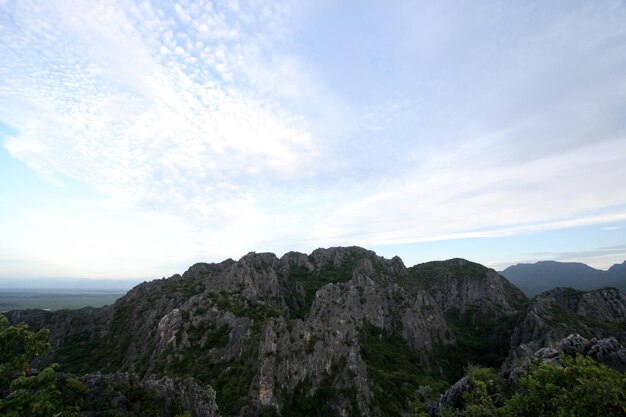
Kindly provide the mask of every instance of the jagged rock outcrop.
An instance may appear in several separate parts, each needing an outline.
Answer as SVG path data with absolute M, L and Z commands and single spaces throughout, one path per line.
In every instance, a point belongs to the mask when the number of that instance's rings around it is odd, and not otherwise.
M 527 304 L 527 298 L 520 290 L 496 272 L 478 264 L 462 259 L 451 259 L 453 260 L 430 262 L 418 265 L 410 269 L 420 284 L 429 291 L 444 311 L 450 311 L 454 310 L 461 314 L 471 311 L 497 318 L 516 313 Z
M 561 361 L 561 355 L 575 356 L 579 354 L 589 357 L 600 363 L 622 372 L 626 372 L 626 348 L 613 337 L 598 339 L 594 338 L 588 339 L 576 334 L 570 334 L 570 335 L 556 342 L 550 347 L 543 347 L 534 351 L 530 346 L 522 344 L 514 350 L 516 354 L 514 360 L 507 360 L 503 365 L 501 372 L 509 381 L 514 382 L 524 373 L 528 370 L 532 362 L 538 362 L 555 364 L 560 365 Z
M 516 348 L 521 345 L 534 352 L 544 347 L 557 348 L 561 340 L 570 334 L 577 333 L 589 338 L 595 337 L 600 338 L 612 336 L 623 343 L 626 341 L 626 294 L 620 290 L 609 288 L 584 292 L 566 288 L 557 288 L 541 294 L 534 298 L 528 308 L 523 319 L 515 329 L 511 338 L 511 345 L 512 351 L 508 359 L 512 360 L 521 355 L 527 354 Z
M 598 340 L 594 338 L 587 340 L 579 335 L 571 335 L 561 341 L 560 348 L 564 353 L 573 356 L 577 354 L 581 354 L 590 357 L 598 362 L 622 372 L 626 372 L 626 348 L 613 337 L 610 337 Z
M 441 410 L 448 409 L 458 409 L 462 407 L 463 399 L 463 394 L 470 392 L 475 389 L 475 383 L 469 377 L 463 377 L 452 385 L 450 388 L 443 393 L 438 401 L 433 402 L 428 405 L 427 409 L 430 414 L 434 416 L 438 416 L 441 414 Z
M 412 374 L 421 373 L 437 380 L 452 380 L 468 361 L 481 363 L 484 353 L 488 364 L 503 360 L 515 319 L 527 302 L 522 293 L 491 269 L 460 259 L 406 268 L 400 258 L 386 259 L 359 247 L 318 249 L 309 255 L 291 252 L 278 259 L 274 254 L 249 253 L 238 261 L 229 260 L 216 264 L 197 263 L 182 275 L 140 284 L 110 307 L 72 312 L 13 312 L 11 320 L 26 320 L 36 327 L 50 327 L 56 360 L 68 371 L 80 374 L 96 372 L 111 373 L 122 371 L 137 374 L 145 381 L 160 380 L 166 376 L 193 377 L 200 383 L 213 386 L 222 415 L 257 415 L 261 412 L 289 415 L 293 408 L 310 404 L 311 415 L 366 416 L 393 415 L 406 411 L 410 392 L 422 382 Z M 464 323 L 470 323 L 474 333 L 462 330 Z M 394 393 L 394 384 L 400 384 L 406 391 Z M 452 359 L 444 354 L 454 352 Z

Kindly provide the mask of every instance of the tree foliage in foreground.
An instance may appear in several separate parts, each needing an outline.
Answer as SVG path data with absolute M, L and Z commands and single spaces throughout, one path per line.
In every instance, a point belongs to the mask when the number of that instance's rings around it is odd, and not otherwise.
M 0 415 L 8 417 L 19 417 L 58 416 L 69 417 L 78 415 L 78 408 L 73 406 L 63 407 L 61 393 L 57 387 L 56 365 L 51 365 L 38 372 L 32 368 L 33 361 L 49 353 L 50 345 L 48 341 L 49 330 L 31 331 L 26 323 L 11 325 L 5 316 L 0 315 Z
M 562 356 L 561 361 L 562 365 L 545 363 L 534 363 L 515 385 L 510 384 L 499 375 L 496 370 L 485 368 L 473 368 L 468 371 L 468 377 L 473 383 L 473 390 L 464 393 L 461 409 L 445 408 L 439 411 L 442 417 L 502 417 L 506 416 L 521 417 L 565 417 L 626 416 L 626 375 L 596 362 L 590 358 L 578 355 L 574 357 Z M 417 403 L 415 415 L 421 417 L 427 416 L 425 405 L 427 401 L 423 399 Z
M 32 366 L 37 360 L 45 357 L 50 351 L 49 330 L 31 331 L 26 323 L 11 325 L 6 317 L 0 314 L 0 417 L 78 417 L 82 411 L 87 415 L 111 417 L 191 417 L 190 413 L 184 408 L 180 400 L 157 394 L 142 387 L 135 377 L 127 381 L 115 382 L 103 380 L 96 389 L 89 389 L 81 379 L 69 374 L 56 374 L 57 365 L 51 365 L 39 371 Z

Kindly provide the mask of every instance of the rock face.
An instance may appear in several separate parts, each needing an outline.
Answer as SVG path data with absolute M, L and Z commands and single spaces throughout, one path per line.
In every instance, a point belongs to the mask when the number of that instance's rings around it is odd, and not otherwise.
M 428 406 L 429 413 L 434 416 L 439 416 L 442 410 L 447 409 L 457 409 L 461 408 L 463 400 L 463 394 L 472 391 L 475 387 L 474 381 L 467 377 L 463 377 L 455 383 L 444 393 L 440 397 L 439 401 L 434 402 Z
M 430 262 L 410 267 L 410 273 L 419 287 L 432 296 L 444 312 L 444 317 L 454 333 L 457 344 L 456 348 L 465 352 L 465 362 L 479 363 L 497 368 L 508 355 L 512 331 L 521 318 L 528 301 L 523 293 L 496 272 L 478 264 L 461 259 L 453 259 L 446 261 Z M 457 377 L 463 369 L 458 369 Z
M 626 340 L 626 294 L 617 289 L 609 288 L 585 292 L 573 290 L 568 288 L 557 288 L 539 295 L 532 300 L 521 323 L 515 328 L 511 340 L 511 351 L 508 359 L 503 367 L 510 367 L 512 362 L 519 358 L 527 358 L 530 352 L 535 352 L 543 348 L 559 349 L 562 340 L 571 334 L 579 334 L 587 338 L 599 338 L 612 337 L 623 344 Z
M 521 291 L 496 272 L 478 264 L 462 259 L 454 259 L 447 261 L 430 262 L 412 267 L 411 271 L 424 288 L 428 289 L 444 311 L 455 310 L 462 314 L 470 311 L 496 316 L 493 318 L 498 318 L 515 313 L 525 306 L 527 299 Z
M 534 298 L 526 311 L 524 320 L 516 327 L 511 340 L 511 348 L 523 343 L 530 346 L 536 350 L 542 347 L 550 347 L 571 333 L 579 333 L 587 337 L 602 337 L 606 335 L 612 335 L 623 341 L 626 336 L 626 329 L 623 325 L 626 320 L 626 294 L 616 289 L 610 288 L 585 292 L 573 290 L 568 288 L 557 288 L 541 294 Z
M 37 328 L 50 327 L 55 360 L 64 366 L 64 370 L 78 374 L 127 372 L 138 375 L 147 388 L 157 380 L 162 393 L 197 392 L 179 382 L 173 382 L 166 376 L 192 377 L 200 384 L 214 387 L 221 415 L 291 415 L 297 409 L 308 415 L 366 416 L 397 415 L 408 411 L 410 396 L 423 381 L 454 381 L 467 362 L 498 366 L 507 353 L 511 333 L 527 302 L 526 296 L 491 269 L 460 259 L 405 267 L 400 258 L 385 259 L 360 247 L 319 249 L 308 255 L 291 251 L 279 259 L 271 253 L 250 253 L 237 261 L 229 260 L 216 264 L 195 263 L 185 274 L 140 284 L 113 305 L 99 309 L 55 312 L 29 311 L 10 313 L 12 321 L 25 320 Z
M 527 345 L 521 345 L 517 350 L 517 359 L 513 362 L 507 361 L 502 368 L 502 374 L 510 380 L 508 381 L 514 381 L 528 369 L 531 362 L 537 362 L 550 363 L 559 365 L 561 362 L 560 358 L 563 354 L 571 356 L 575 356 L 578 354 L 590 357 L 600 363 L 622 372 L 626 371 L 626 348 L 613 337 L 604 338 L 599 340 L 595 338 L 588 339 L 576 334 L 571 334 L 557 342 L 551 347 L 544 347 L 534 351 Z
M 561 341 L 560 345 L 560 349 L 566 354 L 573 356 L 580 354 L 590 357 L 598 362 L 606 365 L 622 372 L 626 372 L 626 348 L 613 337 L 606 338 L 598 340 L 594 338 L 588 340 L 579 335 L 571 335 Z

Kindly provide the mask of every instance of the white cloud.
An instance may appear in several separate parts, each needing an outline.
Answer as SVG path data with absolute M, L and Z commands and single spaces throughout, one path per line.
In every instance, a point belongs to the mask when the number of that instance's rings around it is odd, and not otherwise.
M 209 215 L 219 222 L 224 214 L 220 207 L 239 204 L 251 188 L 270 180 L 293 180 L 306 174 L 315 154 L 311 136 L 302 121 L 275 103 L 256 99 L 254 90 L 240 89 L 219 80 L 224 74 L 243 73 L 236 57 L 258 47 L 250 35 L 234 38 L 234 46 L 220 40 L 231 37 L 233 28 L 221 13 L 195 11 L 195 21 L 217 30 L 208 40 L 214 43 L 201 51 L 209 62 L 194 65 L 198 52 L 189 37 L 195 36 L 192 25 L 184 30 L 151 6 L 125 9 L 114 3 L 60 3 L 39 7 L 23 3 L 15 5 L 14 16 L 25 30 L 16 34 L 2 33 L 11 40 L 3 46 L 8 58 L 1 63 L 5 73 L 12 73 L 17 82 L 13 85 L 4 85 L 3 101 L 20 100 L 24 106 L 3 107 L 2 118 L 14 122 L 21 136 L 6 141 L 4 145 L 14 157 L 23 160 L 46 176 L 66 176 L 85 181 L 113 198 L 141 205 L 176 206 L 176 210 L 194 209 L 193 216 Z M 64 74 L 40 74 L 42 67 L 68 66 Z M 182 20 L 191 25 L 192 16 L 177 5 Z M 161 61 L 160 50 L 174 50 L 174 56 Z M 56 56 L 46 56 L 47 47 L 55 48 Z
M 546 12 L 552 19 L 520 21 L 508 31 L 490 9 L 478 20 L 467 20 L 464 11 L 445 4 L 426 10 L 403 7 L 399 27 L 385 27 L 385 16 L 367 16 L 366 8 L 353 15 L 345 28 L 339 18 L 316 38 L 298 31 L 311 14 L 326 17 L 326 7 L 346 7 L 332 2 L 302 6 L 297 2 L 179 3 L 57 1 L 44 3 L 25 1 L 2 3 L 0 36 L 0 117 L 20 133 L 2 142 L 6 149 L 58 187 L 69 179 L 86 184 L 105 197 L 102 228 L 86 216 L 75 219 L 50 211 L 29 212 L 34 224 L 52 224 L 46 242 L 51 245 L 59 228 L 77 230 L 47 258 L 49 262 L 81 248 L 72 245 L 103 233 L 94 250 L 110 261 L 134 250 L 149 260 L 149 249 L 139 251 L 139 235 L 173 248 L 148 232 L 164 221 L 183 249 L 173 252 L 172 259 L 188 258 L 182 253 L 201 251 L 213 260 L 254 250 L 306 250 L 336 244 L 381 245 L 472 237 L 506 236 L 623 220 L 626 206 L 623 184 L 626 177 L 626 139 L 621 118 L 626 90 L 623 62 L 623 26 L 609 19 L 602 5 L 560 13 Z M 108 210 L 147 216 L 146 225 L 117 227 Z M 122 236 L 135 247 L 115 246 L 115 236 Z M 300 49 L 309 42 L 323 53 Z M 165 249 L 149 245 L 150 250 L 163 255 Z M 89 262 L 98 263 L 94 257 L 81 252 Z M 350 67 L 337 68 L 336 58 Z M 610 13 L 623 16 L 623 6 Z M 413 24 L 417 14 L 423 26 Z M 427 34 L 438 34 L 432 43 Z
M 352 239 L 361 235 L 364 244 L 401 243 L 457 237 L 502 236 L 549 229 L 622 220 L 626 214 L 626 195 L 616 192 L 626 176 L 626 140 L 595 144 L 518 165 L 505 166 L 482 160 L 480 156 L 487 150 L 479 147 L 471 151 L 461 148 L 458 153 L 444 155 L 441 159 L 433 158 L 433 165 L 405 176 L 402 181 L 346 206 L 336 213 L 335 223 L 346 223 L 347 218 L 354 225 Z M 599 215 L 588 212 L 613 207 L 611 212 Z M 598 168 L 612 175 L 596 175 Z

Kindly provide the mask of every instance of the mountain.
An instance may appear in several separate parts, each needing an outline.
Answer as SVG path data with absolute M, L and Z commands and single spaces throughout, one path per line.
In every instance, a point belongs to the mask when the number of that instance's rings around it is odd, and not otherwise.
M 484 350 L 490 354 L 485 364 L 496 364 L 507 356 L 508 340 L 500 337 L 493 350 L 487 341 L 471 341 L 458 324 L 485 314 L 493 319 L 489 321 L 476 320 L 474 327 L 480 339 L 501 318 L 506 325 L 500 329 L 505 335 L 513 331 L 513 322 L 507 318 L 520 314 L 527 297 L 494 271 L 467 261 L 455 260 L 405 267 L 400 258 L 385 259 L 363 248 L 319 249 L 308 255 L 291 251 L 279 259 L 271 253 L 251 253 L 236 261 L 228 260 L 218 264 L 196 264 L 182 275 L 140 284 L 110 307 L 57 312 L 19 311 L 10 314 L 12 321 L 26 320 L 36 328 L 49 327 L 56 360 L 64 366 L 63 371 L 76 373 L 129 371 L 147 379 L 192 376 L 201 383 L 211 385 L 217 393 L 217 404 L 222 415 L 255 415 L 260 412 L 293 415 L 308 409 L 310 415 L 320 410 L 329 415 L 395 415 L 407 409 L 410 396 L 421 384 L 445 386 L 459 377 L 464 364 Z M 441 295 L 455 288 L 455 299 L 449 302 Z
M 432 296 L 443 311 L 447 324 L 454 333 L 456 342 L 455 351 L 448 352 L 448 356 L 463 351 L 462 358 L 459 362 L 465 363 L 469 362 L 497 367 L 508 354 L 510 337 L 515 324 L 519 322 L 528 300 L 520 290 L 496 272 L 481 265 L 462 259 L 453 259 L 446 261 L 427 262 L 410 268 L 415 280 L 426 292 Z
M 568 287 L 580 290 L 588 290 L 606 287 L 615 287 L 626 291 L 626 262 L 614 265 L 607 271 L 598 270 L 582 263 L 568 263 L 553 261 L 542 261 L 532 264 L 519 264 L 511 266 L 500 272 L 504 276 L 523 291 L 527 296 L 531 297 L 541 292 L 558 287 Z
M 616 264 L 610 267 L 607 272 L 609 276 L 613 277 L 614 281 L 615 280 L 622 278 L 626 276 L 626 261 L 625 261 L 620 264 Z
M 542 348 L 558 348 L 560 340 L 571 334 L 578 334 L 587 338 L 600 338 L 613 337 L 622 344 L 626 344 L 626 293 L 614 288 L 609 288 L 587 291 L 580 291 L 569 288 L 556 288 L 540 294 L 531 301 L 524 315 L 524 319 L 514 329 L 511 339 L 511 351 L 508 361 L 525 356 Z
M 231 416 L 395 416 L 408 413 L 416 391 L 427 385 L 440 393 L 462 376 L 467 363 L 498 368 L 520 345 L 531 342 L 538 348 L 569 331 L 601 336 L 622 329 L 626 304 L 623 293 L 610 289 L 607 296 L 568 291 L 529 301 L 524 293 L 495 271 L 464 259 L 430 262 L 407 268 L 400 258 L 385 259 L 361 247 L 318 249 L 309 254 L 290 252 L 279 258 L 270 253 L 250 253 L 238 261 L 228 260 L 215 264 L 197 263 L 183 274 L 140 284 L 111 306 L 60 311 L 25 310 L 8 313 L 12 322 L 26 321 L 34 328 L 49 328 L 54 353 L 49 360 L 60 363 L 62 372 L 85 375 L 85 381 L 103 381 L 114 391 L 128 386 L 127 380 L 152 392 L 179 393 L 180 403 L 196 407 L 198 398 L 211 405 L 211 415 Z M 179 386 L 194 387 L 195 397 L 190 399 Z M 567 326 L 557 332 L 555 320 L 562 320 Z M 564 312 L 552 310 L 552 305 L 560 305 Z M 211 391 L 203 398 L 200 387 Z

